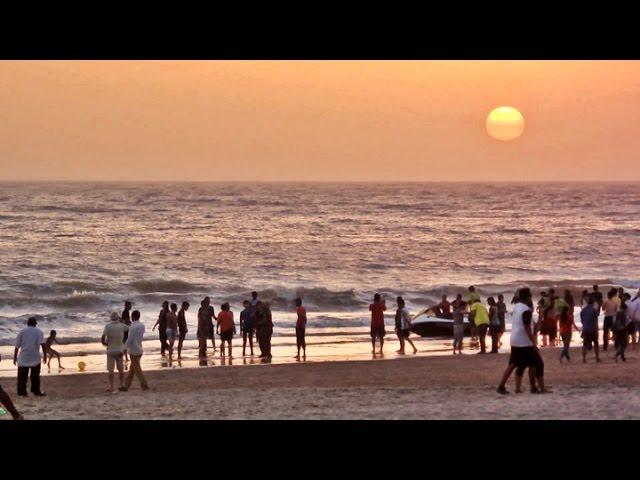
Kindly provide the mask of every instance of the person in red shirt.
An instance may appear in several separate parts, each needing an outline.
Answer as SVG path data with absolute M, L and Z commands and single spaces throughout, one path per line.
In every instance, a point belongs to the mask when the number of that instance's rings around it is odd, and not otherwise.
M 225 357 L 225 341 L 228 345 L 228 355 L 231 360 L 232 356 L 232 339 L 235 332 L 235 325 L 233 316 L 233 312 L 231 312 L 229 303 L 225 303 L 221 305 L 221 311 L 218 315 L 217 320 L 217 328 L 221 341 L 221 357 Z
M 301 298 L 296 298 L 295 302 L 297 318 L 295 330 L 296 334 L 297 355 L 293 357 L 300 361 L 300 349 L 303 348 L 303 359 L 306 359 L 306 349 L 305 332 L 307 321 L 306 309 L 302 306 L 302 302 Z
M 379 353 L 382 354 L 383 350 L 384 338 L 386 334 L 385 329 L 384 316 L 384 312 L 386 309 L 386 305 L 384 300 L 382 300 L 380 294 L 377 292 L 374 296 L 374 300 L 372 304 L 370 304 L 369 309 L 371 312 L 371 328 L 372 348 L 372 352 L 375 356 L 375 348 L 376 338 L 380 339 L 380 349 Z

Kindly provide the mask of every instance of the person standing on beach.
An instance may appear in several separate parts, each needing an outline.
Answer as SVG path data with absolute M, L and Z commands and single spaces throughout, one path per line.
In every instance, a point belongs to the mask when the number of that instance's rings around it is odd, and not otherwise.
M 101 343 L 107 347 L 106 353 L 107 359 L 108 383 L 107 392 L 114 392 L 114 369 L 117 367 L 119 378 L 119 387 L 121 390 L 124 386 L 124 369 L 123 354 L 124 334 L 128 332 L 129 327 L 122 322 L 117 312 L 111 312 L 110 321 L 105 327 L 101 337 Z
M 0 402 L 9 412 L 14 420 L 24 420 L 24 417 L 19 412 L 12 401 L 10 396 L 5 392 L 0 384 Z M 0 360 L 1 362 L 1 355 Z
M 273 333 L 273 328 L 272 315 L 268 303 L 260 301 L 256 302 L 256 334 L 261 352 L 260 356 L 263 362 L 267 362 L 270 361 L 272 357 L 271 352 L 271 337 Z
M 467 305 L 462 299 L 462 295 L 458 293 L 456 298 L 452 303 L 453 313 L 452 311 L 453 323 L 453 333 L 454 337 L 453 346 L 453 354 L 462 354 L 464 331 L 464 315 Z
M 543 319 L 540 330 L 543 342 L 542 347 L 551 346 L 555 346 L 555 342 L 557 335 L 557 319 L 556 308 L 555 308 L 557 297 L 553 288 L 550 288 L 543 304 Z
M 298 297 L 295 299 L 296 313 L 297 317 L 295 329 L 296 337 L 297 355 L 293 357 L 299 360 L 300 358 L 300 350 L 302 347 L 303 353 L 303 359 L 306 359 L 306 330 L 307 318 L 306 309 L 302 305 L 302 299 Z
M 197 335 L 199 352 L 199 357 L 201 360 L 206 358 L 207 354 L 207 341 L 209 338 L 209 323 L 208 302 L 209 297 L 205 297 L 201 302 L 201 306 L 198 311 L 197 315 L 198 319 Z
M 607 300 L 604 301 L 602 308 L 604 312 L 603 331 L 603 350 L 606 351 L 609 343 L 610 337 L 609 339 L 610 334 L 613 330 L 613 323 L 618 311 L 619 305 L 614 299 L 617 294 L 617 289 L 612 289 L 607 294 Z
M 501 339 L 503 335 L 506 330 L 506 319 L 507 307 L 504 301 L 504 297 L 501 293 L 498 297 L 497 307 L 498 313 L 498 317 L 500 324 L 500 328 L 498 334 L 498 348 L 502 347 Z
M 217 349 L 216 348 L 215 338 L 214 331 L 214 321 L 218 322 L 216 317 L 214 308 L 211 304 L 210 299 L 208 296 L 205 299 L 207 303 L 207 309 L 206 313 L 208 326 L 209 338 L 212 342 L 213 353 L 215 353 Z
M 629 321 L 627 314 L 627 307 L 625 303 L 622 303 L 620 309 L 616 313 L 615 319 L 613 323 L 613 327 L 615 334 L 615 349 L 616 347 L 615 359 L 616 363 L 619 356 L 623 362 L 626 362 L 625 351 L 628 344 L 628 333 L 627 329 Z
M 251 306 L 255 308 L 256 307 L 259 300 L 258 299 L 258 294 L 256 291 L 252 291 L 251 294 L 252 299 L 251 300 Z
M 481 303 L 480 299 L 476 299 L 473 304 L 469 308 L 469 319 L 476 325 L 480 346 L 480 350 L 479 354 L 486 354 L 486 334 L 490 323 L 489 318 L 489 313 L 486 307 Z
M 492 343 L 492 347 L 490 353 L 498 353 L 499 349 L 499 336 L 501 327 L 498 309 L 498 305 L 493 297 L 489 297 L 487 300 L 489 307 L 489 318 L 490 320 L 489 329 L 491 336 Z
M 167 326 L 166 330 L 166 334 L 168 345 L 169 357 L 169 361 L 171 364 L 173 357 L 173 350 L 177 334 L 178 326 L 177 308 L 177 304 L 171 303 L 170 310 L 167 314 L 166 319 Z
M 473 319 L 473 317 L 470 313 L 469 318 L 470 327 L 471 345 L 472 348 L 477 347 L 478 336 L 477 335 L 477 327 Z M 476 291 L 474 286 L 468 286 L 468 297 L 466 302 L 470 309 L 476 301 L 480 301 L 480 295 Z
M 129 327 L 131 324 L 130 311 L 132 307 L 132 303 L 129 301 L 124 301 L 124 308 L 121 315 L 121 322 L 128 327 Z M 128 353 L 125 349 L 124 352 L 125 362 L 128 363 L 129 361 Z M 128 328 L 127 328 L 124 334 L 123 342 L 127 343 L 126 342 L 128 335 Z
M 627 315 L 630 321 L 629 331 L 631 332 L 632 342 L 635 348 L 637 335 L 640 333 L 640 288 L 638 292 L 632 300 L 631 297 L 628 293 L 625 293 L 623 298 L 625 303 L 627 307 Z
M 157 320 L 152 329 L 153 332 L 157 326 L 159 330 L 159 338 L 161 346 L 161 355 L 164 356 L 167 349 L 168 351 L 168 346 L 166 333 L 167 325 L 167 315 L 169 312 L 169 302 L 165 300 L 162 304 L 162 307 Z
M 136 310 L 131 313 L 132 324 L 129 329 L 129 335 L 125 347 L 128 351 L 131 359 L 131 365 L 124 386 L 119 389 L 121 391 L 128 391 L 131 386 L 134 376 L 137 376 L 140 382 L 142 390 L 148 390 L 149 388 L 141 367 L 141 359 L 144 353 L 142 344 L 145 331 L 145 326 L 140 321 L 140 312 Z
M 231 312 L 229 303 L 225 303 L 221 305 L 221 310 L 217 317 L 217 324 L 216 326 L 217 332 L 220 336 L 221 346 L 221 357 L 225 357 L 225 342 L 227 343 L 229 355 L 228 354 L 229 359 L 232 359 L 232 339 L 235 332 L 235 325 L 232 310 Z
M 184 341 L 188 332 L 188 329 L 185 314 L 188 309 L 190 305 L 187 301 L 183 301 L 180 309 L 177 316 L 178 331 L 179 335 L 178 346 L 178 360 L 182 359 L 181 355 Z
M 512 313 L 511 352 L 509 363 L 497 388 L 497 392 L 501 394 L 507 394 L 506 383 L 514 369 L 516 373 L 516 393 L 522 393 L 521 386 L 524 372 L 528 367 L 532 393 L 549 393 L 544 384 L 544 364 L 541 359 L 534 338 L 532 328 L 532 319 L 533 305 L 531 301 L 531 290 L 525 287 L 519 290 L 519 297 Z M 540 386 L 539 390 L 535 385 L 536 377 Z
M 411 316 L 406 306 L 404 299 L 399 295 L 397 298 L 397 307 L 396 318 L 400 317 L 399 328 L 397 332 L 400 342 L 400 350 L 396 353 L 405 354 L 405 342 L 408 342 L 412 346 L 414 355 L 418 351 L 411 339 L 409 338 L 411 325 Z
M 593 285 L 593 292 L 590 294 L 593 296 L 595 304 L 597 304 L 596 308 L 597 308 L 599 314 L 603 304 L 603 297 L 602 292 L 599 291 L 599 287 L 596 283 L 596 285 Z
M 14 353 L 13 363 L 18 366 L 18 373 L 17 392 L 18 396 L 27 396 L 27 380 L 30 376 L 31 386 L 31 392 L 36 396 L 44 396 L 47 394 L 41 391 L 41 383 L 40 379 L 41 361 L 44 363 L 47 357 L 44 336 L 43 332 L 37 326 L 37 321 L 35 317 L 30 317 L 27 322 L 27 326 L 18 333 Z M 41 347 L 43 356 L 41 357 L 39 351 Z
M 246 356 L 246 351 L 247 339 L 250 346 L 250 355 L 254 356 L 253 345 L 253 337 L 255 330 L 255 321 L 254 323 L 255 309 L 251 305 L 250 301 L 246 300 L 242 303 L 244 308 L 240 314 L 240 328 L 243 340 L 243 346 L 242 355 Z
M 384 300 L 382 300 L 380 294 L 376 293 L 374 296 L 373 302 L 369 307 L 371 314 L 371 320 L 370 333 L 372 340 L 372 352 L 375 356 L 376 352 L 375 347 L 376 339 L 379 339 L 380 343 L 380 349 L 379 353 L 383 354 L 384 337 L 386 335 L 384 319 L 384 312 L 386 309 L 386 304 Z
M 582 351 L 583 363 L 587 363 L 586 356 L 587 352 L 590 348 L 592 344 L 595 352 L 596 362 L 601 362 L 599 355 L 598 332 L 598 320 L 599 310 L 596 306 L 596 296 L 590 295 L 586 306 L 582 308 L 580 314 L 582 326 L 582 330 L 583 346 Z
M 565 300 L 567 306 L 562 308 L 560 315 L 559 326 L 559 331 L 561 339 L 563 343 L 563 348 L 560 355 L 560 363 L 562 363 L 563 358 L 570 362 L 569 348 L 572 336 L 572 331 L 574 327 L 577 331 L 581 330 L 575 324 L 572 311 L 573 311 L 573 307 L 566 300 L 566 295 Z

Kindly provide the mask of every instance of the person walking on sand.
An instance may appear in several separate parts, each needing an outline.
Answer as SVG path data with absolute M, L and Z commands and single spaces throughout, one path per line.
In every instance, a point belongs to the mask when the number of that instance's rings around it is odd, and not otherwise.
M 598 332 L 598 322 L 599 308 L 596 308 L 596 296 L 590 295 L 586 306 L 582 308 L 580 314 L 582 326 L 582 330 L 583 346 L 582 351 L 583 363 L 587 362 L 586 358 L 587 352 L 593 344 L 596 360 L 596 362 L 601 362 L 599 355 Z
M 297 317 L 295 329 L 296 337 L 297 355 L 293 357 L 299 360 L 300 358 L 300 350 L 302 347 L 303 353 L 303 359 L 306 359 L 306 339 L 305 339 L 307 319 L 306 309 L 302 305 L 302 299 L 298 297 L 295 299 L 296 313 Z
M 172 303 L 170 307 L 170 311 L 167 313 L 166 320 L 167 325 L 166 332 L 167 341 L 168 345 L 169 359 L 169 363 L 171 363 L 173 358 L 173 352 L 178 330 L 177 303 Z
M 573 314 L 573 307 L 567 301 L 566 291 L 565 294 L 565 301 L 567 306 L 563 307 L 560 313 L 559 328 L 560 337 L 563 343 L 563 347 L 559 359 L 561 364 L 564 357 L 570 363 L 570 344 L 572 336 L 572 332 L 574 327 L 577 331 L 581 331 L 575 324 Z
M 0 384 L 0 402 L 12 416 L 13 420 L 24 420 L 24 416 L 21 414 L 19 412 L 15 406 L 8 393 L 5 392 Z M 0 361 L 2 359 L 0 355 Z
M 247 339 L 250 347 L 250 355 L 254 356 L 253 345 L 253 338 L 255 330 L 255 308 L 251 306 L 251 302 L 246 299 L 243 303 L 243 309 L 240 314 L 240 329 L 243 340 L 243 346 L 242 355 L 246 357 L 246 351 Z
M 376 339 L 379 339 L 380 343 L 380 349 L 379 353 L 383 354 L 384 337 L 386 335 L 384 319 L 384 312 L 386 309 L 386 304 L 378 292 L 374 296 L 373 302 L 369 307 L 371 314 L 371 320 L 370 333 L 372 340 L 372 352 L 375 356 L 376 352 L 375 347 Z
M 231 312 L 229 303 L 223 303 L 221 306 L 221 310 L 218 315 L 216 329 L 220 337 L 221 345 L 221 357 L 225 357 L 225 341 L 228 346 L 228 355 L 229 359 L 232 359 L 232 339 L 236 330 L 232 310 Z
M 452 314 L 453 320 L 453 333 L 454 337 L 453 346 L 453 352 L 455 356 L 456 352 L 462 354 L 464 331 L 464 315 L 468 306 L 462 299 L 462 295 L 458 294 L 452 305 L 453 310 Z
M 405 342 L 408 342 L 412 346 L 414 355 L 418 352 L 418 350 L 413 342 L 410 338 L 411 316 L 406 306 L 404 299 L 399 295 L 397 298 L 397 309 L 396 316 L 399 317 L 400 322 L 399 329 L 397 333 L 400 341 L 400 349 L 397 353 L 404 355 L 405 353 Z
M 163 301 L 161 310 L 159 313 L 158 319 L 152 328 L 153 332 L 157 326 L 158 327 L 159 333 L 159 338 L 161 346 L 161 355 L 164 356 L 169 347 L 168 346 L 166 333 L 167 325 L 167 315 L 169 312 L 169 301 Z
M 617 295 L 617 289 L 612 289 L 607 293 L 607 297 L 602 306 L 604 312 L 603 329 L 603 350 L 607 351 L 608 346 L 610 339 L 610 333 L 615 333 L 613 327 L 613 323 L 619 308 L 619 304 L 615 299 Z
M 488 309 L 481 303 L 480 299 L 476 299 L 469 309 L 469 314 L 470 322 L 472 321 L 476 325 L 480 346 L 480 350 L 479 354 L 486 354 L 486 335 L 490 322 Z
M 619 356 L 623 362 L 626 362 L 625 351 L 628 344 L 628 329 L 627 331 L 629 320 L 627 314 L 627 307 L 625 303 L 621 303 L 620 308 L 616 313 L 615 319 L 613 323 L 613 327 L 615 335 L 615 341 L 614 345 L 616 349 L 615 360 L 617 362 Z
M 501 394 L 507 394 L 506 383 L 514 369 L 516 373 L 516 393 L 522 393 L 521 385 L 524 372 L 528 367 L 532 393 L 549 393 L 544 384 L 544 365 L 538 351 L 538 347 L 535 343 L 532 328 L 532 321 L 533 305 L 531 301 L 531 291 L 527 287 L 520 289 L 518 300 L 512 312 L 511 349 L 509 363 L 497 388 L 497 392 Z M 539 384 L 539 389 L 535 386 L 536 378 Z
M 184 301 L 183 300 L 180 311 L 178 313 L 177 318 L 178 332 L 179 336 L 178 343 L 178 360 L 182 360 L 182 354 L 181 356 L 184 341 L 188 332 L 188 329 L 185 315 L 190 305 L 188 302 Z
M 65 369 L 61 364 L 61 357 L 59 353 L 50 346 L 54 343 L 59 344 L 57 337 L 57 333 L 55 330 L 51 330 L 50 335 L 47 339 L 45 345 L 46 351 L 48 355 L 48 361 L 47 365 L 50 369 L 50 363 L 54 356 L 56 356 L 59 365 L 58 369 Z
M 123 354 L 124 336 L 130 328 L 122 322 L 117 312 L 112 312 L 109 323 L 104 328 L 101 338 L 101 343 L 107 347 L 106 353 L 107 359 L 108 383 L 107 392 L 114 392 L 114 369 L 117 368 L 119 377 L 119 388 L 124 388 L 124 369 Z
M 128 391 L 131 386 L 134 376 L 138 376 L 142 390 L 148 390 L 149 388 L 141 367 L 141 359 L 144 353 L 142 344 L 145 331 L 145 326 L 140 320 L 140 312 L 136 310 L 131 313 L 132 324 L 129 330 L 128 340 L 124 347 L 128 350 L 131 360 L 131 365 L 124 386 L 119 389 L 121 391 Z
M 121 322 L 128 327 L 129 327 L 131 324 L 130 311 L 132 307 L 132 303 L 128 300 L 124 302 L 124 308 L 121 315 Z M 125 362 L 128 363 L 129 361 L 128 353 L 125 349 L 124 352 Z M 128 328 L 127 329 L 124 334 L 123 342 L 126 343 L 128 335 Z

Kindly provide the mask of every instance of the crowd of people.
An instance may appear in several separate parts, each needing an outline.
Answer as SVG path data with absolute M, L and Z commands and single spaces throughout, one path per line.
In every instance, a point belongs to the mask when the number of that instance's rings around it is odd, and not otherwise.
M 559 360 L 570 361 L 570 345 L 574 329 L 582 333 L 582 360 L 586 364 L 588 352 L 594 350 L 596 362 L 601 362 L 598 317 L 604 312 L 602 347 L 605 352 L 612 340 L 616 350 L 614 360 L 626 361 L 625 352 L 630 338 L 635 346 L 640 332 L 640 290 L 633 298 L 621 288 L 610 288 L 606 300 L 595 284 L 592 291 L 582 292 L 579 328 L 574 321 L 575 302 L 572 293 L 566 289 L 561 297 L 552 288 L 542 292 L 535 308 L 530 288 L 518 289 L 512 300 L 510 345 L 511 349 L 508 365 L 497 389 L 498 393 L 507 394 L 506 383 L 515 370 L 515 391 L 521 394 L 524 371 L 528 369 L 531 393 L 545 393 L 551 391 L 544 385 L 544 362 L 539 352 L 539 336 L 544 347 L 557 345 L 559 335 L 563 345 Z M 444 294 L 440 302 L 426 310 L 435 317 L 453 320 L 453 354 L 462 354 L 466 315 L 470 336 L 470 348 L 479 350 L 479 354 L 487 353 L 486 337 L 488 331 L 491 338 L 491 353 L 498 353 L 506 326 L 507 307 L 503 295 L 488 298 L 485 306 L 474 286 L 470 286 L 465 300 L 460 293 L 451 303 Z M 145 329 L 139 310 L 131 311 L 132 303 L 126 300 L 122 313 L 113 312 L 101 335 L 101 342 L 106 348 L 108 379 L 107 392 L 114 392 L 115 371 L 118 371 L 119 391 L 127 392 L 136 376 L 143 391 L 149 387 L 141 367 Z M 40 363 L 49 365 L 55 356 L 61 369 L 60 354 L 51 347 L 57 340 L 57 332 L 53 329 L 46 341 L 35 317 L 31 317 L 17 336 L 13 362 L 18 368 L 17 395 L 27 397 L 27 382 L 30 378 L 32 395 L 45 396 L 40 386 Z M 217 351 L 215 337 L 220 337 L 220 357 L 232 358 L 233 339 L 237 332 L 233 313 L 228 302 L 223 303 L 217 315 L 209 297 L 204 297 L 197 313 L 198 358 L 206 363 L 209 340 L 213 351 Z M 258 293 L 253 291 L 250 300 L 245 300 L 239 316 L 239 327 L 242 339 L 242 355 L 254 355 L 254 334 L 258 344 L 262 361 L 270 363 L 273 322 L 269 303 L 258 299 Z M 177 360 L 182 359 L 183 344 L 188 332 L 186 313 L 191 305 L 183 301 L 179 311 L 177 304 L 164 301 L 152 331 L 158 328 L 161 354 L 172 363 L 177 340 Z M 371 315 L 370 332 L 373 355 L 382 354 L 386 334 L 384 313 L 387 309 L 385 299 L 377 292 L 368 308 Z M 400 346 L 397 354 L 404 354 L 407 342 L 417 354 L 418 349 L 410 337 L 413 319 L 402 296 L 396 297 L 395 330 Z M 294 300 L 296 317 L 296 359 L 306 359 L 306 333 L 307 316 L 300 297 Z M 15 419 L 22 419 L 7 393 L 0 386 L 0 401 Z M 125 379 L 125 362 L 130 365 Z

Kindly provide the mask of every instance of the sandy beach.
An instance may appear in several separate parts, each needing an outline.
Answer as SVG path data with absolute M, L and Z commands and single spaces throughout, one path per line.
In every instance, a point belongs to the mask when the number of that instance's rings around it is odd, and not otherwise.
M 640 402 L 640 363 L 636 351 L 630 349 L 627 363 L 615 363 L 610 352 L 603 354 L 603 363 L 597 364 L 592 360 L 586 365 L 581 362 L 579 349 L 572 349 L 573 364 L 558 363 L 559 348 L 541 349 L 546 365 L 546 379 L 554 393 L 546 395 L 513 394 L 502 396 L 495 393 L 495 387 L 508 359 L 507 354 L 395 358 L 391 361 L 370 360 L 269 365 L 228 366 L 224 368 L 191 368 L 151 371 L 146 374 L 152 390 L 143 393 L 135 382 L 128 393 L 105 393 L 106 374 L 88 373 L 45 377 L 43 381 L 48 397 L 16 399 L 17 407 L 30 419 L 414 419 L 638 419 Z M 13 380 L 2 378 L 2 384 L 15 398 Z M 514 390 L 512 378 L 507 388 Z M 396 357 L 390 351 L 386 357 Z

